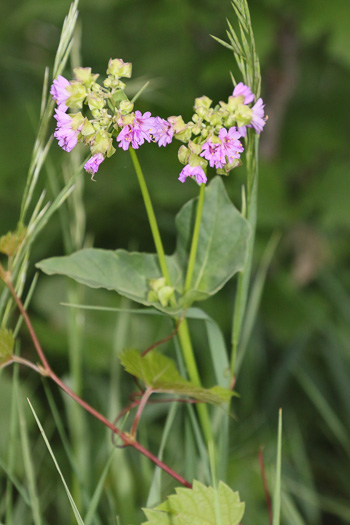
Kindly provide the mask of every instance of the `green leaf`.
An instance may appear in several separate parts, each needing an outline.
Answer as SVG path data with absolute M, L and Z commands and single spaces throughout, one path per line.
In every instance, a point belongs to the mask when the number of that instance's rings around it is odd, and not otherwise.
M 250 227 L 248 223 L 230 201 L 220 177 L 216 177 L 206 189 L 197 255 L 195 264 L 191 289 L 182 297 L 193 229 L 193 221 L 197 199 L 192 200 L 183 206 L 176 218 L 177 238 L 176 252 L 166 258 L 172 285 L 181 297 L 178 306 L 166 306 L 155 300 L 154 294 L 150 294 L 150 282 L 162 277 L 156 254 L 130 253 L 124 250 L 111 251 L 98 249 L 85 249 L 64 257 L 56 257 L 42 261 L 36 266 L 48 274 L 60 274 L 68 276 L 95 289 L 100 287 L 116 291 L 120 294 L 147 306 L 152 306 L 171 315 L 179 315 L 183 308 L 187 308 L 196 300 L 203 300 L 219 291 L 232 276 L 243 268 L 247 254 L 247 243 L 250 233 Z
M 235 393 L 230 390 L 220 386 L 215 386 L 209 389 L 198 387 L 183 378 L 178 371 L 173 360 L 154 350 L 147 353 L 143 358 L 137 349 L 128 349 L 121 354 L 120 359 L 126 371 L 143 381 L 147 387 L 149 387 L 158 392 L 175 394 L 190 397 L 202 402 L 209 403 L 217 405 L 228 401 Z
M 26 232 L 26 228 L 22 225 L 18 225 L 16 232 L 8 232 L 7 234 L 0 237 L 0 252 L 8 256 L 13 256 L 24 239 Z
M 78 251 L 68 256 L 51 258 L 40 262 L 36 266 L 49 275 L 57 274 L 66 275 L 81 283 L 93 288 L 103 288 L 116 291 L 120 294 L 139 303 L 149 306 L 154 306 L 161 310 L 175 315 L 181 312 L 181 308 L 164 307 L 159 303 L 150 301 L 148 297 L 151 279 L 162 278 L 156 254 L 136 253 L 130 253 L 121 249 L 114 251 L 90 248 Z M 181 274 L 175 260 L 168 256 L 167 261 L 170 274 L 173 284 L 178 283 L 181 278 Z
M 229 486 L 222 482 L 220 482 L 217 490 L 211 487 L 207 487 L 195 480 L 192 489 L 186 488 L 176 488 L 176 495 L 169 496 L 167 500 L 153 510 L 149 509 L 143 509 L 148 521 L 143 523 L 143 525 L 218 525 L 238 525 L 243 517 L 245 504 L 240 502 L 238 491 L 234 492 Z
M 198 249 L 192 281 L 192 287 L 184 296 L 180 302 L 187 308 L 194 300 L 203 300 L 219 291 L 230 278 L 237 272 L 243 269 L 247 254 L 247 242 L 250 235 L 250 227 L 248 223 L 234 206 L 230 200 L 221 177 L 215 177 L 205 191 L 205 196 L 202 219 L 199 236 Z M 178 262 L 178 266 L 183 269 L 185 275 L 192 235 L 197 199 L 188 202 L 180 211 L 176 219 L 176 225 L 178 234 L 176 249 L 174 257 Z
M 5 363 L 11 359 L 13 354 L 14 342 L 14 338 L 12 332 L 6 329 L 2 328 L 0 328 L 0 365 Z

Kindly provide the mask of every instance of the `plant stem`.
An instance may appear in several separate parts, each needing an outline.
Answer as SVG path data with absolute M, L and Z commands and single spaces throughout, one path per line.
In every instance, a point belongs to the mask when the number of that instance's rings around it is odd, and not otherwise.
M 30 320 L 28 315 L 11 282 L 7 276 L 5 283 L 6 283 L 23 317 L 28 329 L 35 348 L 43 365 L 43 375 L 50 377 L 57 385 L 88 412 L 111 430 L 115 434 L 119 435 L 125 446 L 131 446 L 137 450 L 166 472 L 180 483 L 188 488 L 192 488 L 191 484 L 141 445 L 131 436 L 122 432 L 104 416 L 76 394 L 53 372 L 45 356 Z
M 190 288 L 191 286 L 197 252 L 199 237 L 200 228 L 202 216 L 203 208 L 205 193 L 205 185 L 203 182 L 200 186 L 200 191 L 197 206 L 195 222 L 188 264 L 184 290 L 186 293 Z
M 147 212 L 154 241 L 157 251 L 162 274 L 166 278 L 168 286 L 172 286 L 166 263 L 164 251 L 150 197 L 142 171 L 135 152 L 132 148 L 128 147 L 131 156 L 142 194 Z M 201 386 L 201 383 L 191 341 L 188 325 L 185 318 L 178 326 L 178 335 L 187 370 L 191 381 L 197 386 Z M 185 290 L 190 288 L 192 279 L 198 243 L 205 191 L 205 185 L 201 184 L 194 229 L 186 278 Z M 206 405 L 198 404 L 197 409 L 204 437 L 208 445 L 214 442 L 211 424 L 207 407 Z
M 134 149 L 129 146 L 129 151 L 133 164 L 138 180 L 143 198 L 145 206 L 157 253 L 162 274 L 165 278 L 168 286 L 171 286 L 171 282 L 169 273 L 165 258 L 165 254 L 157 223 L 151 200 L 146 183 L 141 167 Z
M 188 374 L 192 383 L 197 386 L 201 386 L 201 383 L 195 359 L 187 321 L 185 318 L 178 328 L 178 335 Z M 207 406 L 204 404 L 198 404 L 197 407 L 199 417 L 203 433 L 208 446 L 213 440 L 212 428 L 211 425 Z
M 231 364 L 231 379 L 233 379 L 236 372 L 236 362 L 238 347 L 240 339 L 246 306 L 251 273 L 257 215 L 258 172 L 258 163 L 257 159 L 258 149 L 258 136 L 253 137 L 251 131 L 248 136 L 247 159 L 247 219 L 251 227 L 251 235 L 248 241 L 248 256 L 243 271 L 239 274 L 234 309 L 232 328 L 232 336 L 231 341 L 232 345 Z

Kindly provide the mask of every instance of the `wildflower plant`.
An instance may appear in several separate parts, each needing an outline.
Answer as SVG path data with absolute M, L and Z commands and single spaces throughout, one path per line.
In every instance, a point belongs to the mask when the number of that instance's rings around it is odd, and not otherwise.
M 224 483 L 223 454 L 218 441 L 218 431 L 207 405 L 221 405 L 220 419 L 225 432 L 231 399 L 236 395 L 233 388 L 244 351 L 240 344 L 249 284 L 256 218 L 258 138 L 266 123 L 263 101 L 260 97 L 260 72 L 246 0 L 234 0 L 233 5 L 238 17 L 241 39 L 229 25 L 229 43 L 222 42 L 234 52 L 243 80 L 235 84 L 227 99 L 216 104 L 206 95 L 195 98 L 192 119 L 186 123 L 181 115 L 164 117 L 137 110 L 137 100 L 142 90 L 130 100 L 125 91 L 127 81 L 132 76 L 132 64 L 120 58 L 110 58 L 104 78 L 87 67 L 74 67 L 71 81 L 61 74 L 69 52 L 78 2 L 74 3 L 63 33 L 64 48 L 59 68 L 55 68 L 53 80 L 43 116 L 45 127 L 54 103 L 55 137 L 60 147 L 70 156 L 80 142 L 89 152 L 83 166 L 93 179 L 114 154 L 130 154 L 143 198 L 156 250 L 154 254 L 84 247 L 65 256 L 43 260 L 35 265 L 45 273 L 64 275 L 92 288 L 106 288 L 167 317 L 174 326 L 168 337 L 144 349 L 125 349 L 120 356 L 121 366 L 134 377 L 139 388 L 135 395 L 115 420 L 111 421 L 89 404 L 54 372 L 39 341 L 21 298 L 25 269 L 32 239 L 45 224 L 44 219 L 60 207 L 73 190 L 78 174 L 65 187 L 52 205 L 42 206 L 43 196 L 26 227 L 25 220 L 33 190 L 28 191 L 18 230 L 0 238 L 0 251 L 8 257 L 8 265 L 0 265 L 0 277 L 6 286 L 0 305 L 4 311 L 13 307 L 9 294 L 19 309 L 30 333 L 40 364 L 23 359 L 14 353 L 14 334 L 7 327 L 9 316 L 4 315 L 0 335 L 0 357 L 2 366 L 20 362 L 49 378 L 82 407 L 117 436 L 124 447 L 131 447 L 144 455 L 183 486 L 165 502 L 146 513 L 149 524 L 191 523 L 195 515 L 198 523 L 238 525 L 245 509 L 237 493 Z M 138 429 L 143 411 L 155 396 L 162 401 L 196 403 L 196 413 L 190 412 L 202 447 L 204 442 L 207 487 L 195 479 L 193 484 L 138 442 Z M 174 140 L 179 141 L 178 160 L 183 167 L 176 176 L 182 184 L 190 177 L 199 187 L 199 195 L 185 204 L 176 217 L 177 242 L 174 254 L 165 254 L 152 202 L 136 152 L 140 147 L 152 142 L 164 148 Z M 203 387 L 194 351 L 188 318 L 207 319 L 203 311 L 193 305 L 216 294 L 236 273 L 239 273 L 235 302 L 230 360 L 219 328 L 213 324 L 218 344 L 211 351 L 217 385 Z M 225 178 L 245 163 L 247 176 L 242 213 L 234 206 L 225 188 Z M 176 360 L 163 355 L 159 347 L 167 340 L 174 340 L 180 352 Z M 117 425 L 121 416 L 136 408 L 136 413 L 129 429 Z M 42 146 L 43 161 L 51 140 L 46 147 Z M 17 263 L 24 246 L 27 250 Z

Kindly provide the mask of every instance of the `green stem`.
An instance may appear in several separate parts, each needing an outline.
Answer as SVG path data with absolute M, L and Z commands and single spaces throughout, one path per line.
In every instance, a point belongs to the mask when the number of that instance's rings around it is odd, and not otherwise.
M 194 385 L 201 387 L 201 383 L 195 359 L 187 321 L 185 318 L 178 328 L 178 334 L 187 371 L 191 381 Z M 203 404 L 197 404 L 197 409 L 203 433 L 207 444 L 213 446 L 214 442 L 211 424 L 208 411 L 207 405 Z
M 135 152 L 131 147 L 129 150 L 134 167 L 140 186 L 150 224 L 151 229 L 159 260 L 162 273 L 166 279 L 169 286 L 171 286 L 171 282 L 165 258 L 164 250 L 150 197 L 142 171 Z M 187 370 L 191 381 L 197 386 L 201 386 L 200 377 L 195 359 L 188 326 L 186 318 L 180 324 L 178 330 L 178 335 Z M 198 243 L 200 225 L 203 206 L 205 185 L 201 184 L 199 199 L 197 210 L 190 255 L 186 279 L 186 282 L 189 288 L 191 284 Z M 209 447 L 215 448 L 211 424 L 207 406 L 204 404 L 198 404 L 197 409 L 204 437 Z
M 138 180 L 143 198 L 153 237 L 160 265 L 161 271 L 166 280 L 168 286 L 171 286 L 171 282 L 169 273 L 168 268 L 166 263 L 165 254 L 157 223 L 152 204 L 143 173 L 141 167 L 134 149 L 129 146 L 129 151 Z
M 255 235 L 257 216 L 258 171 L 258 163 L 257 159 L 258 151 L 258 136 L 253 137 L 250 132 L 247 150 L 247 219 L 251 227 L 251 235 L 248 242 L 248 256 L 243 271 L 239 274 L 235 301 L 232 328 L 232 337 L 231 341 L 232 345 L 231 364 L 231 379 L 237 372 L 236 362 L 238 347 L 239 346 L 247 300 L 248 292 L 250 281 Z
M 204 201 L 205 191 L 205 185 L 204 183 L 200 185 L 200 191 L 198 201 L 194 228 L 190 253 L 189 258 L 184 290 L 186 293 L 190 288 L 191 286 L 197 252 L 199 237 L 200 227 L 202 215 Z

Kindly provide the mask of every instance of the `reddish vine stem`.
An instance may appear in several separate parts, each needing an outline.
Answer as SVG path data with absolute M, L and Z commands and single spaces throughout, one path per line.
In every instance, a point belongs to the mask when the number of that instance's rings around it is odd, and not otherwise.
M 263 485 L 265 496 L 268 511 L 269 519 L 269 525 L 273 525 L 273 520 L 272 507 L 271 500 L 269 492 L 267 480 L 266 476 L 264 459 L 263 454 L 263 447 L 260 447 L 258 455 L 261 474 Z
M 160 340 L 154 343 L 144 350 L 141 354 L 142 358 L 143 357 L 149 352 L 158 346 L 172 339 L 177 333 L 180 325 L 184 318 L 185 314 L 183 314 L 179 319 L 176 324 L 175 328 L 171 334 Z
M 130 435 L 122 432 L 105 417 L 77 395 L 53 372 L 46 358 L 27 313 L 13 286 L 9 276 L 6 275 L 5 283 L 8 287 L 18 307 L 20 312 L 23 317 L 35 348 L 43 366 L 44 371 L 43 375 L 50 377 L 58 386 L 80 405 L 88 412 L 111 430 L 115 434 L 119 435 L 125 446 L 132 446 L 159 467 L 166 472 L 180 483 L 188 488 L 192 488 L 192 484 L 190 483 L 146 449 Z

